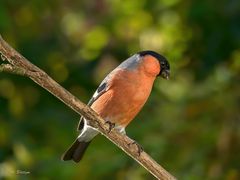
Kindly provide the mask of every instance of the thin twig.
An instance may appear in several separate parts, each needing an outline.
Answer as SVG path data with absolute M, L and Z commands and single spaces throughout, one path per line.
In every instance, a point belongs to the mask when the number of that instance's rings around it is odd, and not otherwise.
M 176 179 L 146 153 L 147 152 L 142 151 L 139 157 L 137 146 L 128 146 L 133 142 L 130 138 L 125 135 L 123 135 L 114 129 L 110 132 L 108 132 L 109 128 L 103 119 L 99 116 L 90 108 L 79 100 L 55 81 L 43 71 L 39 68 L 31 63 L 25 58 L 15 50 L 7 43 L 2 39 L 0 34 L 0 52 L 4 58 L 9 64 L 1 64 L 0 71 L 23 75 L 28 77 L 51 93 L 59 99 L 76 112 L 81 115 L 88 119 L 90 125 L 98 129 L 98 131 L 110 140 L 140 164 L 148 171 L 154 176 L 159 179 Z
M 10 64 L 0 64 L 0 72 L 5 72 L 13 74 L 22 75 L 20 76 L 25 76 L 29 77 L 30 75 L 32 73 L 26 70 L 21 68 L 19 68 Z

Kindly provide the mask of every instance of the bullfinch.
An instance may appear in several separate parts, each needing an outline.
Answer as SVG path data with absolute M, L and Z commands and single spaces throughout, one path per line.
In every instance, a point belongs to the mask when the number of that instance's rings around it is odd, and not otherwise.
M 88 104 L 95 111 L 107 122 L 114 126 L 115 129 L 124 134 L 126 126 L 131 122 L 141 109 L 149 97 L 155 79 L 159 76 L 168 79 L 170 75 L 170 65 L 165 57 L 153 51 L 142 51 L 135 54 L 124 61 L 105 77 L 90 100 Z M 99 132 L 94 128 L 88 125 L 88 120 L 81 116 L 77 130 L 79 131 L 79 135 L 69 149 L 63 154 L 62 159 L 63 161 L 72 160 L 78 163 L 82 158 L 84 153 L 92 140 Z

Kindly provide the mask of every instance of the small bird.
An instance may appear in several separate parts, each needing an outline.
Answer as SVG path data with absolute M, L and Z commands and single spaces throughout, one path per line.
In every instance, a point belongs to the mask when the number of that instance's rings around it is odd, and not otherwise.
M 142 51 L 135 54 L 124 61 L 105 77 L 89 102 L 88 105 L 94 110 L 110 125 L 124 134 L 126 126 L 131 122 L 141 109 L 149 97 L 155 79 L 159 76 L 169 80 L 170 72 L 170 65 L 165 57 L 153 51 Z M 92 140 L 99 132 L 94 128 L 88 125 L 88 120 L 82 117 L 81 116 L 78 127 L 79 135 L 69 149 L 63 154 L 62 159 L 63 161 L 72 160 L 78 163 L 82 158 L 84 153 Z

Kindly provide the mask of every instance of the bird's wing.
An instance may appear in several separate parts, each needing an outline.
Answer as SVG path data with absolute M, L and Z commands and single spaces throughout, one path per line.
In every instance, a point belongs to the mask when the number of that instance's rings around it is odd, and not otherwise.
M 87 105 L 90 106 L 103 94 L 109 89 L 109 83 L 110 77 L 112 73 L 107 76 L 106 77 L 101 83 L 90 100 Z M 82 129 L 84 125 L 84 119 L 83 115 L 80 119 L 77 130 L 79 131 L 82 130 Z

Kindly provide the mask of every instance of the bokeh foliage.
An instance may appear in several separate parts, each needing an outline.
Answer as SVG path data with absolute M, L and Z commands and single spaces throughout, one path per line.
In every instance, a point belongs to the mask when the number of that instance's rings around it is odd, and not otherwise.
M 196 0 L 191 1 L 171 0 L 138 0 L 133 1 L 127 0 L 70 1 L 62 0 L 57 1 L 37 0 L 18 1 L 14 0 L 0 0 L 0 32 L 3 37 L 26 57 L 48 73 L 63 86 L 86 103 L 105 75 L 126 58 L 138 51 L 148 49 L 154 50 L 163 54 L 170 60 L 172 73 L 171 80 L 167 81 L 160 79 L 156 82 L 149 100 L 141 112 L 127 129 L 129 136 L 137 140 L 149 154 L 179 179 L 226 179 L 231 180 L 240 179 L 240 49 L 240 0 L 222 0 L 218 1 Z M 51 95 L 28 79 L 13 75 L 0 73 L 0 178 L 21 179 L 140 179 L 152 179 L 152 176 L 115 146 L 103 137 L 99 136 L 94 140 L 81 163 L 77 164 L 59 161 L 61 155 L 77 135 L 76 128 L 79 116 Z M 30 171 L 29 175 L 16 175 L 17 170 Z

